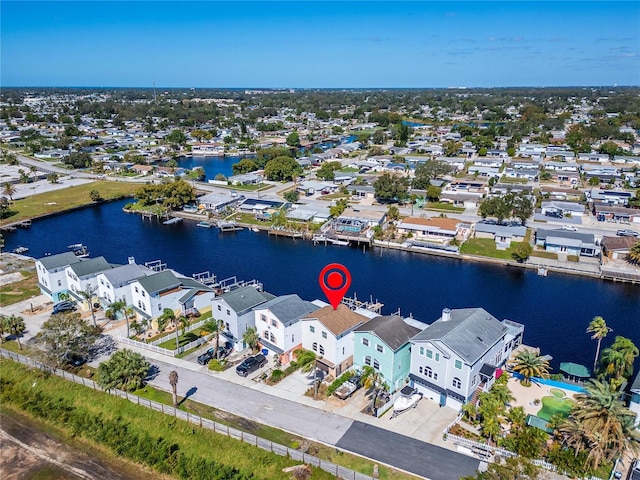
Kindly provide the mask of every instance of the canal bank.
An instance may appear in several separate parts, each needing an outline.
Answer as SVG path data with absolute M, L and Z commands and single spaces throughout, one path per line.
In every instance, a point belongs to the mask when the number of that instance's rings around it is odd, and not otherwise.
M 347 296 L 384 303 L 383 314 L 399 312 L 429 324 L 439 317 L 443 308 L 482 307 L 499 319 L 507 318 L 525 324 L 525 343 L 540 347 L 543 353 L 553 355 L 552 367 L 564 361 L 592 364 L 596 345 L 585 331 L 590 320 L 597 315 L 603 316 L 615 333 L 603 340 L 603 349 L 613 342 L 615 335 L 624 335 L 640 345 L 640 290 L 634 285 L 600 281 L 577 275 L 557 275 L 539 276 L 534 269 L 506 267 L 500 262 L 472 261 L 433 255 L 417 255 L 411 251 L 376 248 L 367 250 L 297 241 L 247 229 L 222 234 L 215 228 L 198 228 L 196 222 L 184 221 L 173 226 L 123 213 L 122 208 L 127 201 L 120 201 L 35 221 L 31 229 L 20 229 L 6 236 L 6 249 L 10 250 L 20 245 L 29 246 L 31 256 L 38 258 L 45 254 L 67 251 L 67 244 L 84 243 L 93 257 L 103 255 L 109 262 L 124 264 L 131 255 L 140 263 L 161 260 L 171 268 L 187 275 L 208 271 L 222 279 L 234 276 L 243 280 L 259 279 L 274 296 L 295 293 L 306 299 L 324 298 L 317 280 L 319 272 L 329 263 L 338 262 L 350 269 L 353 280 Z

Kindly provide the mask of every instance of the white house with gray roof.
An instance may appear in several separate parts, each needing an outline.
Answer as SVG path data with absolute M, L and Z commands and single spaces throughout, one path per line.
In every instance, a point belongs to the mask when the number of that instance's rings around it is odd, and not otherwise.
M 260 341 L 260 348 L 268 350 L 268 354 L 278 354 L 283 365 L 292 361 L 292 352 L 302 347 L 301 318 L 320 308 L 309 301 L 302 300 L 296 293 L 277 297 L 261 305 L 254 309 L 255 319 L 255 325 Z
M 67 278 L 68 288 L 68 293 L 76 300 L 82 303 L 86 300 L 76 292 L 94 290 L 97 292 L 97 282 L 96 278 L 99 273 L 114 268 L 114 266 L 108 263 L 104 257 L 100 256 L 95 258 L 88 259 L 68 265 L 65 269 L 65 273 Z
M 65 294 L 69 289 L 66 272 L 66 267 L 84 260 L 79 258 L 71 252 L 64 252 L 64 253 L 48 256 L 36 259 L 35 264 L 38 277 L 38 285 L 42 293 L 50 297 L 52 301 L 57 302 L 60 300 L 60 294 Z
M 212 314 L 213 318 L 223 320 L 225 328 L 222 333 L 227 340 L 233 344 L 235 350 L 241 350 L 247 347 L 243 340 L 243 336 L 247 329 L 255 326 L 255 317 L 253 309 L 262 304 L 275 297 L 267 292 L 260 291 L 256 286 L 244 286 L 222 294 L 213 298 L 212 305 Z
M 501 373 L 499 369 L 509 357 L 513 349 L 521 343 L 524 326 L 518 323 L 505 320 L 501 322 L 482 308 L 451 309 L 445 308 L 440 318 L 412 338 L 410 378 L 412 384 L 427 397 L 437 402 L 441 405 L 459 409 L 463 404 L 473 400 L 475 393 L 488 390 L 497 376 Z
M 169 269 L 134 280 L 131 284 L 132 296 L 132 305 L 137 313 L 144 319 L 155 318 L 162 315 L 164 308 L 171 308 L 176 314 L 187 315 L 195 308 L 200 311 L 210 308 L 215 294 L 213 289 L 191 278 L 179 277 Z
M 122 301 L 128 306 L 133 304 L 132 290 L 130 284 L 137 279 L 146 276 L 156 273 L 146 266 L 137 265 L 132 259 L 132 263 L 113 268 L 102 272 L 97 275 L 96 280 L 98 287 L 97 295 L 104 307 L 116 301 Z

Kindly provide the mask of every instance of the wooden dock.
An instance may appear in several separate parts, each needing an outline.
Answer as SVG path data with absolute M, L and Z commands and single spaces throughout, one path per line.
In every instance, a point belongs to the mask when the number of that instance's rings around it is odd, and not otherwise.
M 12 232 L 16 230 L 18 228 L 30 228 L 32 225 L 32 220 L 30 219 L 26 219 L 28 220 L 24 220 L 10 223 L 4 225 L 0 225 L 0 231 L 5 232 Z
M 220 232 L 226 232 L 242 230 L 244 228 L 240 226 L 234 221 L 222 221 L 222 220 L 217 222 L 217 227 L 219 228 Z

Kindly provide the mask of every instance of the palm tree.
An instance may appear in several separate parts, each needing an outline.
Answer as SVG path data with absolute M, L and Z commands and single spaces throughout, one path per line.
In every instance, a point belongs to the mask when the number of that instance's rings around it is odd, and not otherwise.
M 129 319 L 126 313 L 126 305 L 125 301 L 118 300 L 109 304 L 107 308 L 107 312 L 110 312 L 116 320 L 118 317 L 118 313 L 122 313 L 126 320 L 127 330 L 127 339 L 130 335 L 130 328 Z
M 203 329 L 210 333 L 215 335 L 216 340 L 215 349 L 216 355 L 216 359 L 220 358 L 219 357 L 219 341 L 220 333 L 224 328 L 225 325 L 223 319 L 214 319 L 212 318 L 203 325 Z
M 612 346 L 603 350 L 601 362 L 605 367 L 605 375 L 609 377 L 615 386 L 620 386 L 625 378 L 629 378 L 633 372 L 633 363 L 635 359 L 639 354 L 639 350 L 632 341 L 628 338 L 617 335 Z
M 172 388 L 172 392 L 173 402 L 174 407 L 177 407 L 178 403 L 177 398 L 177 393 L 178 375 L 177 371 L 173 370 L 169 373 L 169 382 Z
M 82 297 L 86 301 L 87 301 L 92 318 L 94 327 L 97 328 L 97 324 L 94 311 L 93 306 L 92 300 L 98 288 L 97 284 L 95 287 L 88 283 L 84 290 L 79 290 L 75 292 Z
M 368 390 L 372 392 L 372 400 L 371 409 L 374 415 L 376 415 L 376 403 L 379 393 L 387 387 L 382 373 L 369 366 L 363 366 L 363 374 L 361 378 L 361 384 Z
M 175 314 L 173 310 L 169 308 L 165 308 L 160 316 L 159 316 L 157 321 L 158 325 L 158 329 L 161 333 L 168 323 L 175 324 Z
M 607 326 L 605 320 L 601 316 L 597 316 L 592 319 L 586 331 L 588 333 L 592 333 L 591 338 L 597 340 L 597 345 L 596 354 L 594 360 L 593 370 L 595 371 L 602 341 L 612 329 Z
M 243 333 L 243 342 L 253 351 L 257 350 L 258 345 L 259 341 L 259 338 L 256 327 L 250 327 Z
M 631 263 L 637 264 L 640 263 L 640 241 L 631 246 L 627 255 L 627 260 Z
M 9 197 L 10 201 L 13 201 L 13 197 L 16 193 L 17 191 L 14 185 L 9 182 L 5 182 L 3 185 L 2 195 Z
M 9 331 L 8 326 L 8 324 L 6 320 L 6 316 L 2 315 L 1 317 L 0 315 L 0 343 L 4 343 L 5 341 L 5 334 Z
M 20 340 L 20 337 L 25 330 L 26 330 L 26 326 L 23 317 L 18 316 L 14 315 L 10 315 L 9 317 L 4 317 L 3 322 L 7 331 L 13 335 L 18 343 L 20 351 L 22 348 Z
M 188 325 L 189 324 L 188 320 L 185 316 L 181 315 L 177 317 L 174 317 L 175 332 L 176 338 L 176 349 L 177 351 L 180 347 L 179 342 L 179 334 L 180 328 L 181 326 L 184 331 Z
M 620 398 L 620 392 L 615 391 L 610 384 L 591 379 L 585 386 L 586 391 L 575 396 L 576 403 L 568 419 L 560 426 L 559 430 L 563 437 L 564 443 L 577 451 L 582 450 L 588 450 L 588 462 L 594 469 L 604 462 L 610 462 L 616 457 L 628 449 L 635 453 L 640 449 L 640 435 L 635 428 L 635 414 L 625 407 Z
M 514 357 L 514 363 L 513 370 L 519 373 L 523 376 L 521 383 L 524 386 L 531 386 L 531 377 L 547 377 L 549 370 L 549 365 L 548 360 L 544 359 L 537 353 L 532 350 L 523 350 Z

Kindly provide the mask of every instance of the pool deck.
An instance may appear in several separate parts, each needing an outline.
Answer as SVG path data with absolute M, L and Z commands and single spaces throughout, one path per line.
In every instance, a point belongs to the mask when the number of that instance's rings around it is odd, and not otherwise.
M 563 390 L 567 398 L 574 399 L 576 392 L 556 386 L 542 385 L 534 382 L 528 387 L 522 386 L 519 379 L 512 377 L 508 381 L 508 386 L 510 390 L 515 398 L 511 403 L 513 407 L 522 406 L 526 414 L 537 415 L 542 407 L 541 401 L 538 405 L 533 404 L 535 400 L 541 400 L 545 396 L 553 396 L 550 392 L 551 389 Z

